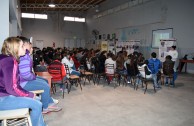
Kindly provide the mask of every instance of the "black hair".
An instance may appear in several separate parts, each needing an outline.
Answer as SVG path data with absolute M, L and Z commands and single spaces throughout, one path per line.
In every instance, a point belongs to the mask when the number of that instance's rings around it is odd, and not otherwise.
M 150 61 L 146 60 L 144 62 L 147 66 L 149 62 Z
M 152 58 L 156 58 L 157 54 L 154 52 L 151 53 Z
M 61 58 L 61 55 L 60 54 L 56 54 L 54 57 L 55 60 L 59 60 L 60 62 Z
M 168 56 L 167 54 L 166 59 L 171 60 L 172 58 L 169 54 Z
M 17 38 L 21 39 L 23 42 L 24 43 L 30 43 L 30 39 L 23 36 L 17 36 Z
M 176 47 L 177 46 L 171 46 L 171 49 L 172 47 L 175 51 Z
M 112 59 L 112 53 L 108 53 L 107 56 L 107 57 L 111 57 Z

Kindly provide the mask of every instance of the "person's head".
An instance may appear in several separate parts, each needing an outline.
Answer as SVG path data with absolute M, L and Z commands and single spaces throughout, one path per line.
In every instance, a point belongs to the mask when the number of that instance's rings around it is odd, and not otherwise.
M 22 36 L 18 36 L 18 38 L 22 40 L 24 44 L 24 46 L 26 49 L 27 50 L 28 50 L 31 54 L 33 50 L 32 45 L 30 42 L 30 39 L 27 38 Z
M 54 60 L 58 60 L 61 61 L 61 55 L 60 54 L 56 54 L 54 57 Z
M 149 61 L 147 59 L 146 61 L 145 59 L 144 64 L 148 65 Z
M 154 52 L 152 52 L 151 55 L 152 58 L 156 58 L 157 54 Z
M 107 56 L 107 58 L 112 58 L 112 53 L 108 53 Z
M 69 54 L 70 57 L 74 56 L 74 54 L 75 53 L 71 52 Z
M 176 50 L 176 46 L 171 46 L 171 50 Z
M 63 51 L 63 57 L 69 58 L 69 53 L 65 51 L 64 53 Z
M 7 37 L 9 38 L 5 39 L 2 47 L 1 53 L 5 55 L 12 56 L 18 60 L 19 62 L 19 57 L 25 55 L 26 50 L 25 49 L 23 45 L 23 41 L 21 39 L 14 37 Z
M 167 60 L 171 60 L 173 58 L 169 55 L 167 55 L 165 59 Z

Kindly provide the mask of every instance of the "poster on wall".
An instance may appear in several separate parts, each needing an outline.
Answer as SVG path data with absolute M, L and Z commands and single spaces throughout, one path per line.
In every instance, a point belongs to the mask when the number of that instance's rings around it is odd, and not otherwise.
M 140 40 L 130 40 L 129 45 L 129 54 L 133 53 L 134 51 L 139 52 L 140 42 Z
M 115 47 L 114 41 L 108 41 L 108 51 L 112 51 L 110 52 L 115 53 L 114 49 Z
M 35 46 L 41 50 L 43 49 L 44 45 L 44 40 L 36 40 L 35 45 Z
M 176 45 L 176 39 L 162 39 L 160 40 L 159 53 L 159 57 L 160 61 L 164 62 L 165 61 L 165 57 L 167 56 L 169 51 L 171 47 L 171 46 Z
M 108 42 L 106 41 L 101 41 L 101 51 L 107 51 L 108 49 Z
M 123 43 L 124 42 L 118 41 L 116 44 L 116 52 L 122 51 Z

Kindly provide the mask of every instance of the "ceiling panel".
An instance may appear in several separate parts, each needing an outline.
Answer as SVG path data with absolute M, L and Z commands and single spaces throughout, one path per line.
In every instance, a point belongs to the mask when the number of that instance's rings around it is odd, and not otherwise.
M 86 11 L 91 8 L 93 8 L 105 1 L 106 0 L 20 0 L 21 11 L 24 12 L 41 12 L 56 11 L 60 12 L 61 11 L 70 11 L 75 12 Z M 52 8 L 48 6 L 52 1 L 56 6 L 53 8 Z

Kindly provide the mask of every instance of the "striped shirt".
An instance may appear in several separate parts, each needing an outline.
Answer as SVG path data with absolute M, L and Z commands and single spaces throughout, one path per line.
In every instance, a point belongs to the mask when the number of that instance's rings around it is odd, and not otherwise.
M 20 75 L 20 84 L 23 88 L 25 86 L 28 81 L 35 80 L 36 76 L 35 75 L 32 71 L 33 64 L 32 57 L 31 59 L 30 54 L 28 50 L 27 49 L 25 56 L 20 57 L 19 69 Z

